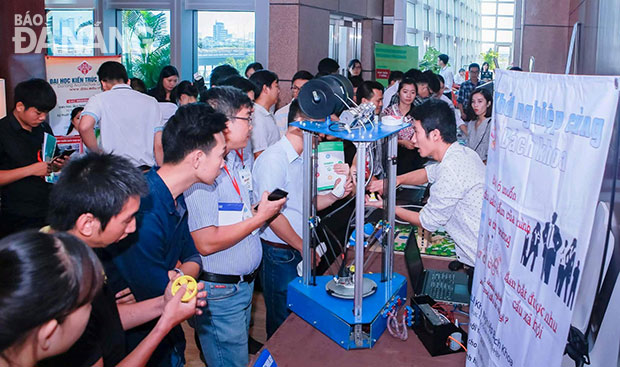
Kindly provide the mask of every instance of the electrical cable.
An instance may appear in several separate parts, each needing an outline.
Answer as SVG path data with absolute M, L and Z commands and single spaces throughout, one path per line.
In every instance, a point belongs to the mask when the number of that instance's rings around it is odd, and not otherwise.
M 405 314 L 402 315 L 401 323 L 399 323 L 397 318 L 398 314 L 391 311 L 388 314 L 387 327 L 388 331 L 393 337 L 398 338 L 404 341 L 408 339 L 408 333 Z
M 332 211 L 328 214 L 323 217 L 323 219 L 326 219 L 331 217 L 336 213 L 345 207 L 349 204 L 355 199 L 355 196 L 353 196 L 346 201 L 346 202 L 336 209 Z
M 457 344 L 467 352 L 467 348 L 459 341 L 454 338 L 455 337 L 449 336 L 448 335 L 448 339 L 453 339 L 451 340 L 457 343 Z
M 323 232 L 328 243 L 328 247 L 329 247 L 331 252 L 334 257 L 334 261 L 330 264 L 326 256 L 326 261 L 328 264 L 328 271 L 330 271 L 331 275 L 334 276 L 336 275 L 331 271 L 331 266 L 334 264 L 338 257 L 334 249 L 332 242 L 330 241 L 328 233 L 326 231 L 327 226 L 320 222 L 319 226 Z M 341 249 L 341 245 L 339 242 L 338 245 Z M 336 237 L 334 239 L 337 241 Z

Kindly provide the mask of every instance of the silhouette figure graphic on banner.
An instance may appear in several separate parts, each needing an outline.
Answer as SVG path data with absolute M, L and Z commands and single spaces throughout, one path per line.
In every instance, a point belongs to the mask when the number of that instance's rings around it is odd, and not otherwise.
M 559 263 L 555 288 L 555 292 L 560 298 L 565 279 L 567 284 L 569 283 L 572 269 L 567 270 L 567 264 L 569 256 L 570 249 L 568 245 L 568 241 L 565 241 L 565 245 L 561 249 L 559 253 L 560 262 Z
M 572 281 L 570 289 L 570 294 L 568 298 L 568 302 L 565 304 L 572 310 L 573 306 L 573 303 L 576 291 L 578 280 L 580 275 L 580 271 L 579 267 L 580 265 L 580 261 L 577 261 L 577 263 L 573 271 L 572 276 Z
M 555 266 L 557 253 L 562 245 L 562 239 L 559 228 L 556 224 L 557 217 L 557 213 L 554 212 L 552 216 L 552 221 L 546 223 L 542 234 L 543 246 L 543 265 L 541 273 L 541 279 L 547 284 L 549 284 L 549 279 L 552 267 Z
M 522 253 L 521 262 L 523 266 L 527 268 L 527 265 L 531 256 L 534 255 L 531 263 L 530 270 L 532 273 L 535 263 L 536 259 L 538 255 L 538 247 L 541 240 L 541 226 L 538 221 L 532 232 L 530 238 L 530 235 L 526 236 Z
M 573 239 L 567 258 L 568 258 L 566 268 L 566 275 L 564 295 L 563 299 L 566 304 L 567 300 L 567 296 L 569 291 L 569 283 L 571 279 L 571 276 L 573 272 L 573 267 L 575 263 L 576 251 L 577 240 Z

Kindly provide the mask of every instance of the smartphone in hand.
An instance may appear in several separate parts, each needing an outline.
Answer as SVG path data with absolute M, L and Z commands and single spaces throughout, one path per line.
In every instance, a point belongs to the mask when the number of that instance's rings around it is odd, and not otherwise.
M 271 201 L 276 201 L 281 199 L 287 197 L 288 193 L 288 192 L 285 191 L 278 188 L 275 189 L 275 190 L 268 195 L 268 200 Z M 254 210 L 258 210 L 259 204 L 257 204 L 254 208 Z

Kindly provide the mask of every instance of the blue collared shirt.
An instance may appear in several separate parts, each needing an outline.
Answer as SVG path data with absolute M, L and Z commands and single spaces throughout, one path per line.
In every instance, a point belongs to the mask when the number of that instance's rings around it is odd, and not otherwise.
M 243 203 L 250 208 L 252 199 L 251 193 L 242 181 L 239 172 L 243 165 L 240 158 L 235 151 L 230 151 L 226 158 L 226 164 L 231 176 L 223 169 L 213 185 L 198 183 L 191 186 L 185 193 L 189 214 L 189 230 L 193 232 L 211 226 L 218 226 L 218 203 Z M 260 264 L 262 257 L 262 248 L 257 234 L 250 234 L 232 247 L 206 256 L 201 256 L 202 260 L 203 271 L 219 274 L 230 275 L 244 275 L 252 273 Z M 243 158 L 249 170 L 253 159 L 251 152 L 244 151 Z M 236 179 L 240 194 L 236 190 L 233 184 L 232 178 Z
M 303 193 L 303 159 L 295 150 L 290 142 L 285 135 L 276 143 L 268 148 L 256 159 L 252 173 L 253 178 L 254 194 L 255 202 L 259 201 L 262 194 L 265 191 L 271 192 L 277 188 L 281 189 L 288 192 L 288 199 L 281 212 L 288 220 L 295 232 L 301 237 L 303 225 L 302 207 Z M 261 230 L 260 238 L 277 243 L 285 243 L 268 226 L 264 226 Z
M 183 194 L 176 198 L 176 203 L 170 191 L 154 168 L 145 175 L 149 188 L 149 195 L 141 199 L 140 207 L 137 217 L 137 231 L 118 243 L 105 249 L 113 254 L 113 262 L 122 276 L 127 282 L 137 301 L 141 301 L 163 295 L 169 281 L 168 272 L 176 267 L 177 262 L 195 262 L 200 265 L 200 257 L 189 232 L 187 221 L 187 212 Z M 164 366 L 174 348 L 182 352 L 185 347 L 185 339 L 181 326 L 176 326 L 161 343 L 153 355 L 151 361 L 158 361 Z M 154 325 L 154 321 L 128 331 L 128 343 L 134 347 L 145 337 Z
M 141 301 L 162 295 L 169 281 L 168 272 L 176 267 L 177 261 L 184 262 L 193 261 L 200 265 L 200 258 L 189 232 L 187 221 L 187 212 L 183 194 L 175 200 L 168 188 L 155 170 L 151 169 L 145 176 L 149 187 L 149 194 L 141 200 L 140 207 L 137 217 L 137 231 L 129 236 L 118 244 L 115 249 L 116 255 L 113 260 L 122 275 L 128 283 L 137 301 Z

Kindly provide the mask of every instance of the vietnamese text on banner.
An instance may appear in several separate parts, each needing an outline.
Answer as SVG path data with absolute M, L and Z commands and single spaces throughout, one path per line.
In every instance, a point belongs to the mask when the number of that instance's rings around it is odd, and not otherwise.
M 57 96 L 57 106 L 49 113 L 50 125 L 53 130 L 55 135 L 65 135 L 70 124 L 70 115 L 72 110 L 76 107 L 85 106 L 91 96 L 102 92 L 101 85 L 97 76 L 97 72 L 102 63 L 109 61 L 121 62 L 121 55 L 116 56 L 70 57 L 62 57 L 46 56 L 46 68 L 47 80 L 54 90 Z
M 495 81 L 494 102 L 487 171 L 471 305 L 467 367 L 526 366 L 556 367 L 560 365 L 565 347 L 577 291 L 587 252 L 619 95 L 614 77 L 560 75 L 529 73 L 499 70 Z

